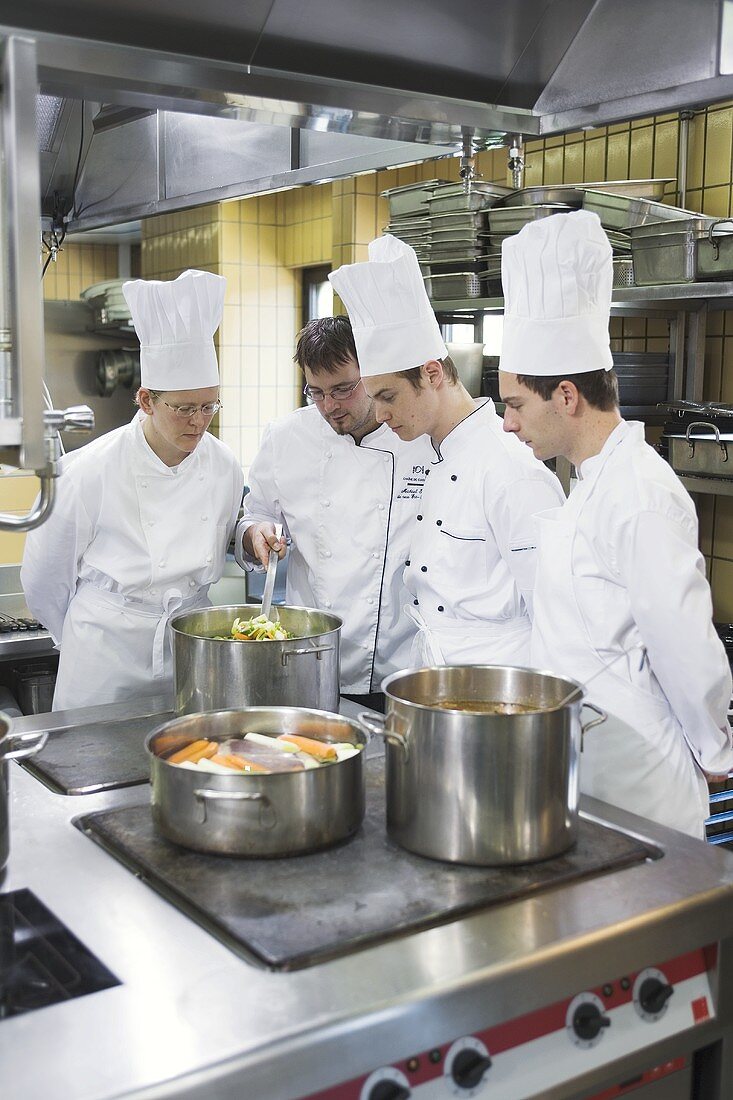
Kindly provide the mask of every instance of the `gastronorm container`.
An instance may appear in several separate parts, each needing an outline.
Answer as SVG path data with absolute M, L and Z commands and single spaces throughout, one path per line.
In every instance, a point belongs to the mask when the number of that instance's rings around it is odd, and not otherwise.
M 361 825 L 365 810 L 364 752 L 358 753 L 342 761 L 302 771 L 271 774 L 214 774 L 169 764 L 165 757 L 201 738 L 220 742 L 252 732 L 267 734 L 290 733 L 323 741 L 365 745 L 365 732 L 356 722 L 336 714 L 301 708 L 263 707 L 188 715 L 171 720 L 151 732 L 145 742 L 151 770 L 153 820 L 157 830 L 172 842 L 202 852 L 251 857 L 291 856 L 328 847 L 352 835 Z
M 430 667 L 393 674 L 383 682 L 388 708 L 383 720 L 360 714 L 360 721 L 386 739 L 387 832 L 396 843 L 411 851 L 438 860 L 478 865 L 515 864 L 548 858 L 567 850 L 576 839 L 578 803 L 578 764 L 583 732 L 606 719 L 602 712 L 584 726 L 580 720 L 585 689 L 573 681 L 524 667 L 467 665 Z M 537 708 L 520 714 L 478 713 L 463 708 L 445 709 L 446 702 L 474 703 L 481 701 L 517 704 Z
M 631 231 L 631 240 L 636 285 L 665 285 L 709 279 L 728 278 L 733 275 L 733 220 L 696 217 L 681 221 L 635 227 Z
M 584 209 L 597 214 L 604 228 L 616 230 L 627 230 L 633 227 L 659 222 L 688 220 L 697 217 L 694 213 L 677 207 L 651 200 L 587 189 L 584 193 L 583 203 Z
M 505 186 L 478 180 L 468 184 L 464 182 L 439 185 L 428 195 L 427 204 L 430 215 L 483 210 L 503 200 L 512 191 Z
M 246 619 L 261 613 L 258 605 L 229 605 L 198 609 L 176 616 L 171 623 L 174 663 L 175 707 L 178 714 L 257 705 L 311 707 L 320 710 L 337 711 L 339 702 L 339 658 L 341 619 L 320 610 L 282 605 L 277 608 L 281 625 L 295 636 L 287 640 L 227 641 L 235 617 Z
M 429 196 L 438 185 L 449 182 L 444 180 L 434 179 L 388 189 L 380 194 L 389 200 L 390 216 L 391 221 L 416 214 L 423 215 L 427 212 L 426 202 Z

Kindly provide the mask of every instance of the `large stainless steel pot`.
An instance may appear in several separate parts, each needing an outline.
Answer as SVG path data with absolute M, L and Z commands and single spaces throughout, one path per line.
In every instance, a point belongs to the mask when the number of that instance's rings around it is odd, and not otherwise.
M 339 702 L 339 650 L 341 618 L 318 610 L 291 606 L 278 606 L 281 624 L 295 637 L 284 641 L 237 642 L 216 639 L 214 635 L 229 635 L 233 619 L 257 616 L 261 609 L 255 605 L 230 605 L 199 609 L 181 614 L 172 620 L 176 709 L 179 714 L 258 705 L 308 707 L 328 711 L 337 711 Z
M 171 720 L 150 733 L 146 741 L 151 770 L 153 819 L 157 829 L 171 841 L 197 851 L 249 857 L 291 856 L 328 847 L 352 835 L 360 827 L 365 811 L 365 780 L 363 752 L 340 762 L 304 771 L 278 774 L 224 775 L 193 771 L 168 763 L 163 757 L 200 738 L 221 741 L 249 732 L 300 734 L 327 742 L 364 743 L 364 732 L 358 724 L 336 714 L 299 708 L 265 707 L 190 715 Z
M 599 717 L 581 725 L 584 689 L 575 682 L 538 671 L 507 666 L 443 666 L 396 673 L 383 682 L 388 704 L 381 731 L 386 740 L 387 831 L 393 840 L 408 850 L 439 860 L 480 865 L 515 864 L 550 858 L 571 847 L 576 837 L 578 797 L 578 760 L 582 733 L 605 719 L 604 713 L 591 706 Z M 523 704 L 540 709 L 516 715 L 479 713 L 438 707 L 440 701 L 486 701 Z M 373 733 L 381 730 L 371 715 L 359 718 Z M 562 702 L 576 688 L 572 701 Z
M 46 742 L 48 736 L 47 732 L 11 733 L 11 717 L 0 711 L 0 880 L 2 879 L 9 854 L 9 780 L 7 762 L 14 759 L 21 759 L 29 756 L 40 750 Z

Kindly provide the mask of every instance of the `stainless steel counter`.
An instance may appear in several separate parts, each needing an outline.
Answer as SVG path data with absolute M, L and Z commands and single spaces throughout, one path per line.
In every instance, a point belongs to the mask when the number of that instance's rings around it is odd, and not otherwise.
M 290 1100 L 308 1095 L 476 1028 L 477 1016 L 485 1026 L 502 1020 L 520 985 L 522 1011 L 531 1012 L 557 999 L 704 943 L 717 943 L 733 926 L 733 855 L 586 800 L 585 811 L 641 833 L 665 851 L 663 858 L 527 898 L 322 965 L 291 973 L 270 973 L 243 962 L 84 836 L 71 822 L 84 812 L 145 803 L 149 791 L 141 787 L 75 798 L 53 794 L 16 765 L 11 765 L 11 854 L 3 891 L 28 887 L 120 978 L 121 986 L 0 1022 L 0 1096 L 11 1100 L 110 1100 L 114 1097 Z M 37 716 L 20 720 L 29 728 L 44 722 Z M 360 708 L 345 702 L 343 712 L 353 714 Z M 53 719 L 68 725 L 70 711 Z M 659 1053 L 669 1057 L 672 1048 L 661 1043 Z M 543 1097 L 570 1095 L 549 1089 Z
M 23 658 L 49 655 L 55 652 L 53 641 L 47 630 L 29 630 L 16 632 L 0 633 L 0 662 L 10 658 Z M 0 616 L 29 618 L 30 614 L 25 599 L 20 581 L 20 565 L 6 565 L 0 567 Z

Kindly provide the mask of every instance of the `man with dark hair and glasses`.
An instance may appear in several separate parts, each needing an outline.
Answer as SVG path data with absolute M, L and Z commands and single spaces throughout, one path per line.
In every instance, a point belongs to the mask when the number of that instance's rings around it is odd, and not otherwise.
M 287 603 L 321 608 L 343 619 L 341 639 L 341 685 L 343 693 L 375 707 L 384 704 L 379 685 L 385 676 L 407 665 L 415 627 L 401 613 L 406 594 L 401 579 L 429 458 L 429 442 L 425 439 L 404 443 L 375 420 L 372 404 L 362 385 L 350 321 L 342 316 L 311 320 L 299 334 L 294 358 L 304 374 L 307 406 L 269 424 L 249 474 L 250 493 L 245 497 L 245 514 L 237 529 L 236 558 L 245 568 L 265 567 L 271 547 L 284 556 L 286 543 L 275 540 L 275 522 L 282 523 L 291 545 L 287 576 Z
M 134 280 L 122 286 L 141 345 L 141 385 L 136 398 L 139 408 L 131 423 L 108 433 L 63 458 L 57 500 L 50 519 L 27 537 L 21 577 L 29 608 L 48 627 L 61 652 L 53 707 L 61 710 L 130 698 L 172 694 L 172 662 L 168 621 L 178 611 L 209 605 L 208 587 L 220 578 L 242 498 L 243 474 L 235 455 L 206 430 L 220 407 L 218 368 L 213 340 L 223 309 L 225 279 L 208 272 L 188 271 L 175 280 L 164 282 Z

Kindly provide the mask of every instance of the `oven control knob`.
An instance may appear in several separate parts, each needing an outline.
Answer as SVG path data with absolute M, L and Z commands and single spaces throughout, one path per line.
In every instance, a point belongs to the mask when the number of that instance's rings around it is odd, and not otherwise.
M 456 1041 L 446 1054 L 444 1065 L 444 1080 L 452 1093 L 466 1100 L 479 1092 L 486 1080 L 486 1076 L 492 1065 L 492 1060 L 486 1047 L 482 1041 L 474 1036 L 466 1036 Z
M 661 1018 L 666 1011 L 668 1002 L 675 990 L 668 982 L 662 971 L 652 968 L 647 968 L 638 975 L 635 981 L 633 991 L 633 1002 L 639 1016 L 647 1022 L 653 1022 Z
M 566 1015 L 566 1028 L 570 1038 L 576 1045 L 586 1048 L 595 1046 L 602 1038 L 604 1029 L 610 1027 L 611 1021 L 605 1013 L 605 1005 L 599 997 L 592 993 L 587 992 L 578 995 L 569 1005 Z
M 407 1100 L 411 1095 L 410 1085 L 404 1074 L 397 1067 L 387 1066 L 374 1071 L 366 1080 L 361 1090 L 360 1100 Z

